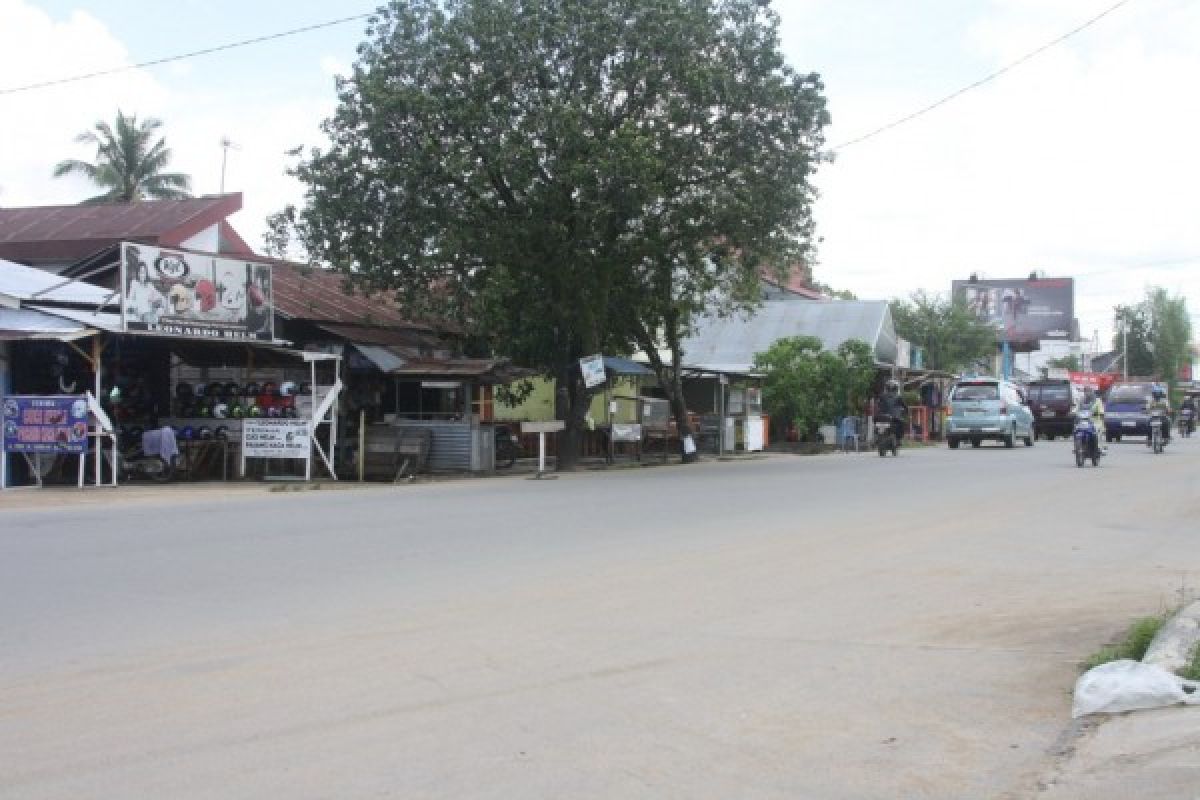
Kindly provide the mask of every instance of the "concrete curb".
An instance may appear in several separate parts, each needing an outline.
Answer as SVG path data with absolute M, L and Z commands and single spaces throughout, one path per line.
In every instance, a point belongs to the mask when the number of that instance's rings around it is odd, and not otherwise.
M 1200 601 L 1195 601 L 1181 609 L 1163 625 L 1151 642 L 1143 659 L 1143 663 L 1156 665 L 1173 673 L 1177 673 L 1189 665 L 1196 648 L 1200 641 Z

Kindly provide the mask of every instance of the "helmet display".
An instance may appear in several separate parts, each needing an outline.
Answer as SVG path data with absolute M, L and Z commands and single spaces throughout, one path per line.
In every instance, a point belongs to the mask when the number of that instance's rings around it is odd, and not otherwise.
M 245 385 L 244 390 L 244 396 L 251 397 L 257 396 L 260 393 L 259 386 L 256 382 L 250 382 Z
M 230 409 L 230 416 L 233 418 L 242 418 L 245 414 L 245 407 L 240 403 L 234 403 Z
M 228 427 L 224 425 L 220 425 L 214 430 L 213 435 L 216 440 L 225 441 L 229 439 L 229 434 Z
M 193 392 L 194 396 L 198 398 L 206 395 L 208 388 L 205 383 L 196 383 L 193 388 Z
M 290 397 L 296 394 L 298 388 L 296 382 L 292 381 L 285 381 L 279 385 L 279 394 L 284 397 Z
M 179 438 L 180 438 L 186 441 L 194 438 L 194 428 L 191 426 L 184 426 L 179 433 Z
M 191 383 L 181 382 L 175 386 L 175 394 L 177 398 L 182 401 L 190 400 L 195 395 Z
M 241 387 L 237 382 L 232 381 L 225 383 L 224 392 L 226 397 L 233 398 L 239 397 L 241 394 Z
M 213 431 L 209 426 L 205 425 L 199 427 L 195 432 L 197 438 L 201 440 L 209 440 L 213 439 Z
M 202 418 L 206 418 L 212 416 L 212 406 L 207 403 L 201 403 L 196 410 L 196 415 Z
M 258 404 L 251 404 L 246 411 L 246 416 L 255 418 L 263 416 L 263 410 Z
M 266 409 L 266 416 L 272 418 L 282 418 L 282 409 L 277 406 L 271 406 Z
M 214 418 L 223 419 L 228 418 L 229 414 L 229 405 L 224 402 L 219 402 L 212 407 L 212 415 Z
M 268 381 L 263 384 L 261 390 L 262 395 L 274 396 L 278 394 L 278 386 L 273 382 Z

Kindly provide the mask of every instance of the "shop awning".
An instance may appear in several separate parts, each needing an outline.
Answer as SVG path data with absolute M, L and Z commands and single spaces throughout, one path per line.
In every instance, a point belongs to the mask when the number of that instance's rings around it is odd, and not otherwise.
M 352 346 L 382 372 L 389 373 L 402 368 L 409 361 L 386 347 L 355 342 Z
M 604 356 L 603 359 L 605 370 L 619 375 L 628 376 L 650 376 L 654 375 L 653 371 L 644 365 L 625 357 L 609 356 Z
M 0 295 L 5 295 L 23 302 L 43 302 L 98 306 L 119 303 L 119 294 L 113 290 L 87 283 L 66 278 L 47 271 L 0 259 Z
M 122 332 L 121 314 L 115 312 L 60 308 L 44 306 L 29 306 L 27 308 L 38 312 L 74 322 L 81 323 L 97 330 L 112 333 L 118 333 Z
M 38 339 L 47 340 L 71 341 L 95 335 L 98 331 L 79 323 L 31 309 L 18 309 L 0 308 L 0 340 L 9 341 L 34 340 Z

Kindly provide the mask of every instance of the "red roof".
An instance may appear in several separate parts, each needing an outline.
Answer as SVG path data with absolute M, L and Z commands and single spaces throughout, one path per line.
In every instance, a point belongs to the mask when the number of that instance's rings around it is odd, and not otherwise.
M 808 285 L 808 271 L 802 263 L 788 267 L 786 283 L 768 268 L 760 272 L 760 277 L 763 281 L 784 291 L 814 300 L 824 300 L 828 298 L 819 291 L 812 288 Z
M 133 240 L 177 248 L 187 239 L 214 225 L 220 225 L 221 253 L 251 255 L 252 251 L 224 220 L 242 208 L 242 196 L 238 193 L 179 200 L 18 208 L 0 208 L 0 258 L 31 264 L 66 263 L 78 260 L 123 240 Z

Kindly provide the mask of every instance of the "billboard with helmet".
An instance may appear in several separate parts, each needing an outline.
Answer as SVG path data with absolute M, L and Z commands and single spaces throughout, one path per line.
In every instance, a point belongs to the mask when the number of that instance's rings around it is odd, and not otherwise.
M 981 320 L 996 329 L 998 341 L 1014 343 L 1034 343 L 1041 340 L 1071 340 L 1074 323 L 1074 283 L 1072 278 L 1030 278 L 1005 280 L 985 280 L 977 279 L 953 282 L 952 289 L 955 300 L 961 302 Z
M 272 274 L 270 265 L 127 242 L 121 245 L 120 273 L 122 321 L 125 330 L 188 338 L 231 340 L 270 340 L 274 339 Z

